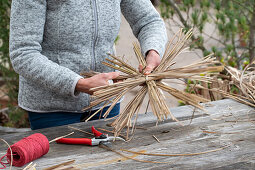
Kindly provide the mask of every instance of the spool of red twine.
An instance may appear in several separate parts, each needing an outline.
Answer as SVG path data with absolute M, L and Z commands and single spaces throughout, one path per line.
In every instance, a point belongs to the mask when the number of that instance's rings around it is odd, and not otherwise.
M 39 158 L 44 155 L 48 153 L 49 149 L 49 142 L 47 138 L 47 137 L 42 134 L 38 133 L 35 133 L 37 134 L 34 134 L 24 138 L 11 146 L 13 157 L 13 166 L 20 167 L 34 160 Z M 7 151 L 7 157 L 10 163 L 11 159 L 11 152 L 9 148 Z

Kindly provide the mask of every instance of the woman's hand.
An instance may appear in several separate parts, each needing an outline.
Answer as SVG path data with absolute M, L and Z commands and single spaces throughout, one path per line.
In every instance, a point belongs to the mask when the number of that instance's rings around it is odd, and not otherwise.
M 141 72 L 142 74 L 142 71 L 144 75 L 148 75 L 149 74 L 159 65 L 161 60 L 159 54 L 154 50 L 150 50 L 147 55 L 146 57 L 146 61 L 147 65 L 146 68 L 143 68 L 141 64 L 139 66 L 139 72 Z
M 82 92 L 90 94 L 93 94 L 93 91 L 89 90 L 92 88 L 98 87 L 100 86 L 109 85 L 108 79 L 109 80 L 110 80 L 114 79 L 118 77 L 120 73 L 118 72 L 111 72 L 107 73 L 101 73 L 96 75 L 89 78 L 79 79 L 76 85 L 76 91 Z

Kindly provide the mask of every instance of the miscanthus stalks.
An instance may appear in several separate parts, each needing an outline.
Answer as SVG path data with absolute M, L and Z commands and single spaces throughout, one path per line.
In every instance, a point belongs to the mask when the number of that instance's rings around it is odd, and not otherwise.
M 109 54 L 109 58 L 105 59 L 109 62 L 103 62 L 104 65 L 120 71 L 125 74 L 118 78 L 124 81 L 105 86 L 90 89 L 94 92 L 92 96 L 94 99 L 87 108 L 83 108 L 86 110 L 103 102 L 105 105 L 94 114 L 90 116 L 87 120 L 91 119 L 96 114 L 102 110 L 104 106 L 110 105 L 109 109 L 104 113 L 103 117 L 106 117 L 112 109 L 123 96 L 133 88 L 140 86 L 140 89 L 134 98 L 130 100 L 123 110 L 115 119 L 111 124 L 114 129 L 115 136 L 118 136 L 124 128 L 127 128 L 127 139 L 130 128 L 134 128 L 138 115 L 139 110 L 147 93 L 149 97 L 149 103 L 155 116 L 156 116 L 159 122 L 169 118 L 178 121 L 169 109 L 166 103 L 164 95 L 162 91 L 164 91 L 181 100 L 197 108 L 202 109 L 204 108 L 198 103 L 203 102 L 207 102 L 208 100 L 198 96 L 178 90 L 164 83 L 162 80 L 167 79 L 187 79 L 208 82 L 212 81 L 210 74 L 221 71 L 224 67 L 211 55 L 205 57 L 194 63 L 178 68 L 171 68 L 176 63 L 172 60 L 183 52 L 187 52 L 188 48 L 187 46 L 192 33 L 192 29 L 185 33 L 181 29 L 168 43 L 160 64 L 151 74 L 147 75 L 143 74 L 120 58 Z M 144 67 L 146 67 L 146 62 L 144 57 L 141 52 L 140 48 L 135 42 L 134 47 L 134 51 L 139 62 Z M 95 73 L 87 73 L 86 76 L 91 76 Z
M 244 99 L 246 99 L 246 104 L 247 104 L 254 107 L 255 101 L 255 71 L 254 62 L 248 65 L 247 65 L 243 71 L 238 70 L 235 68 L 229 66 L 224 68 L 228 71 L 227 72 L 231 75 L 231 84 L 233 84 L 239 89 L 241 94 Z M 244 101 L 239 101 L 242 102 Z

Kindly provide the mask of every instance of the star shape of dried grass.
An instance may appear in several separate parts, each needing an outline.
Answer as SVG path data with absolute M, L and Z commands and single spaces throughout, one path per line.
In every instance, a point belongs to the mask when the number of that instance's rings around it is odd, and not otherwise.
M 205 57 L 194 63 L 182 67 L 174 68 L 171 67 L 176 63 L 172 61 L 180 54 L 187 51 L 189 49 L 187 46 L 190 38 L 192 34 L 192 30 L 187 31 L 186 33 L 181 29 L 168 43 L 160 64 L 151 74 L 147 75 L 143 74 L 119 57 L 109 54 L 109 58 L 105 59 L 109 62 L 101 62 L 105 65 L 120 71 L 126 75 L 120 75 L 119 79 L 124 79 L 124 81 L 105 86 L 97 87 L 90 90 L 94 91 L 93 96 L 94 99 L 87 108 L 83 108 L 86 110 L 104 102 L 104 106 L 88 118 L 87 121 L 102 110 L 105 106 L 110 105 L 109 109 L 104 113 L 103 117 L 107 117 L 107 116 L 113 108 L 124 95 L 132 89 L 141 85 L 140 89 L 133 99 L 131 99 L 124 109 L 115 119 L 111 124 L 114 129 L 113 131 L 115 136 L 119 136 L 121 132 L 124 128 L 127 128 L 127 139 L 131 128 L 134 129 L 138 114 L 140 108 L 147 93 L 149 97 L 149 103 L 155 116 L 157 117 L 158 121 L 162 121 L 170 117 L 174 120 L 179 122 L 169 109 L 166 103 L 162 90 L 170 94 L 176 98 L 197 108 L 202 109 L 204 108 L 198 103 L 203 102 L 208 102 L 208 100 L 193 94 L 178 90 L 162 82 L 163 79 L 187 79 L 208 82 L 212 81 L 210 74 L 214 74 L 216 72 L 222 71 L 223 67 L 212 55 Z M 146 62 L 138 44 L 134 43 L 134 51 L 139 63 L 144 67 L 146 67 Z M 86 73 L 85 76 L 91 76 L 95 73 Z

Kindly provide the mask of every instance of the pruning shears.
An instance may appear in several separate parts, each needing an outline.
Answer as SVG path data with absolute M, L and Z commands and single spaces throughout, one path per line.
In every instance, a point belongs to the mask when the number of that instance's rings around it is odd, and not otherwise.
M 91 139 L 89 138 L 63 138 L 56 140 L 57 143 L 68 144 L 76 144 L 85 145 L 96 146 L 100 144 L 108 145 L 110 142 L 111 141 L 116 140 L 120 140 L 125 141 L 124 139 L 120 137 L 108 136 L 108 134 L 104 134 L 98 131 L 93 126 L 91 127 L 92 133 L 93 133 L 95 137 Z

